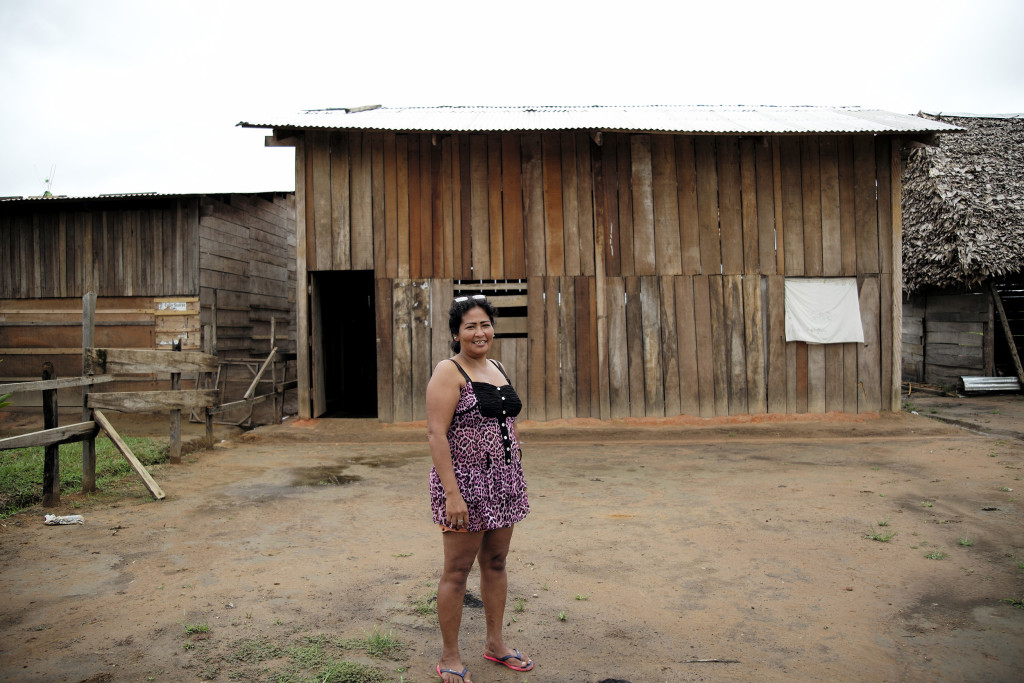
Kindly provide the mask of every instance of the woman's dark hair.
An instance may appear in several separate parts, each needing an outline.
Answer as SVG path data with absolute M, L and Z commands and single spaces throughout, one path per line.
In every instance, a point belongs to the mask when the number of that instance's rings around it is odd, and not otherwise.
M 497 309 L 480 294 L 481 298 L 467 297 L 469 298 L 458 297 L 463 300 L 454 301 L 449 312 L 449 326 L 451 334 L 456 338 L 449 344 L 454 354 L 458 354 L 461 350 L 461 345 L 457 338 L 458 333 L 464 317 L 466 313 L 474 307 L 478 307 L 482 308 L 489 318 L 492 324 L 497 316 Z

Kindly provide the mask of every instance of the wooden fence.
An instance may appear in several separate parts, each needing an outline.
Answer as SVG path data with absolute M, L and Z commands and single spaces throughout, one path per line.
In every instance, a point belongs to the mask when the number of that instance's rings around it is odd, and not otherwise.
M 212 387 L 211 375 L 218 367 L 217 358 L 211 354 L 194 351 L 182 352 L 180 342 L 172 350 L 96 348 L 93 344 L 95 338 L 96 294 L 91 292 L 83 296 L 82 323 L 81 377 L 54 379 L 52 363 L 46 363 L 43 381 L 0 385 L 0 394 L 40 391 L 44 394 L 44 431 L 0 439 L 0 450 L 38 446 L 47 448 L 44 476 L 44 501 L 53 506 L 59 501 L 59 475 L 55 448 L 64 443 L 83 441 L 83 492 L 94 492 L 96 478 L 95 435 L 102 428 L 139 475 L 155 498 L 163 499 L 163 492 L 123 441 L 100 409 L 111 409 L 123 412 L 170 412 L 170 462 L 181 463 L 181 410 L 202 411 L 205 415 L 207 448 L 213 448 L 212 407 L 216 403 L 217 393 Z M 92 385 L 116 381 L 118 373 L 134 374 L 169 373 L 171 377 L 171 391 L 149 391 L 90 393 Z M 82 422 L 64 427 L 56 425 L 56 389 L 80 387 L 82 391 Z M 206 376 L 210 389 L 180 390 L 180 376 L 182 372 Z

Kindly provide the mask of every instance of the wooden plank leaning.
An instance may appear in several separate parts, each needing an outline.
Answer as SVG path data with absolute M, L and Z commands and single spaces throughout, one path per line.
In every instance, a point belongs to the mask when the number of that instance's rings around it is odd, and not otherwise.
M 139 475 L 147 489 L 156 500 L 161 500 L 165 498 L 165 494 L 146 469 L 144 465 L 140 462 L 100 410 L 92 410 L 97 425 L 105 431 L 115 446 L 127 460 L 135 472 Z
M 273 347 L 268 356 L 262 364 L 249 387 L 243 396 L 244 399 L 248 399 L 252 397 L 264 373 L 270 365 L 273 362 L 278 351 L 277 347 Z
M 1024 385 L 1024 370 L 1016 345 L 1001 299 L 993 283 L 989 280 L 989 287 L 1001 324 L 1015 367 L 1018 379 L 1023 387 Z

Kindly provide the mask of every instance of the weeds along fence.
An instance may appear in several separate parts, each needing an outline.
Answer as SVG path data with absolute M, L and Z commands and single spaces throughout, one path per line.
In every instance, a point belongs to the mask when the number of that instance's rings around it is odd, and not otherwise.
M 58 446 L 65 443 L 82 442 L 82 490 L 89 493 L 96 490 L 95 438 L 100 430 L 104 431 L 141 479 L 156 500 L 163 499 L 166 495 L 117 432 L 102 411 L 109 410 L 124 412 L 170 412 L 170 463 L 181 463 L 181 413 L 203 414 L 206 425 L 206 447 L 213 448 L 213 409 L 217 402 L 217 392 L 213 385 L 213 376 L 219 367 L 215 354 L 182 350 L 179 342 L 170 350 L 95 348 L 94 341 L 96 294 L 91 292 L 83 296 L 82 377 L 60 379 L 54 377 L 53 366 L 45 363 L 41 380 L 0 385 L 0 394 L 34 391 L 43 391 L 44 430 L 0 439 L 0 450 L 30 447 L 45 447 L 43 506 L 53 507 L 59 503 L 59 467 Z M 92 393 L 91 387 L 116 380 L 118 375 L 139 373 L 170 373 L 171 387 L 170 391 L 149 391 Z M 58 426 L 57 389 L 82 388 L 82 422 Z M 195 373 L 196 389 L 181 389 L 180 380 L 182 373 Z

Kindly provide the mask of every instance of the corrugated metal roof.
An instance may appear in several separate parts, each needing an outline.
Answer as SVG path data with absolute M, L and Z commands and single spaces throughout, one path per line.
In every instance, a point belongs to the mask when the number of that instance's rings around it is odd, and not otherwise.
M 662 105 L 640 106 L 522 106 L 508 107 L 486 106 L 390 107 L 378 106 L 309 110 L 295 114 L 242 121 L 238 126 L 261 128 L 322 128 L 435 132 L 520 131 L 533 130 L 592 130 L 727 134 L 832 133 L 924 133 L 959 130 L 954 126 L 913 116 L 856 107 L 786 106 L 678 106 Z
M 63 195 L 37 196 L 10 196 L 0 197 L 0 202 L 49 202 L 95 200 L 103 200 L 112 199 L 168 197 L 192 196 L 196 193 L 169 193 L 144 192 L 140 193 L 123 193 L 73 196 Z
M 172 193 L 155 192 L 117 193 L 90 195 L 81 195 L 21 196 L 0 196 L 0 203 L 17 202 L 52 202 L 93 201 L 139 199 L 217 196 L 236 194 L 271 194 L 275 193 L 288 194 L 293 190 L 281 190 L 279 191 L 224 192 L 206 192 L 202 193 L 194 192 Z

